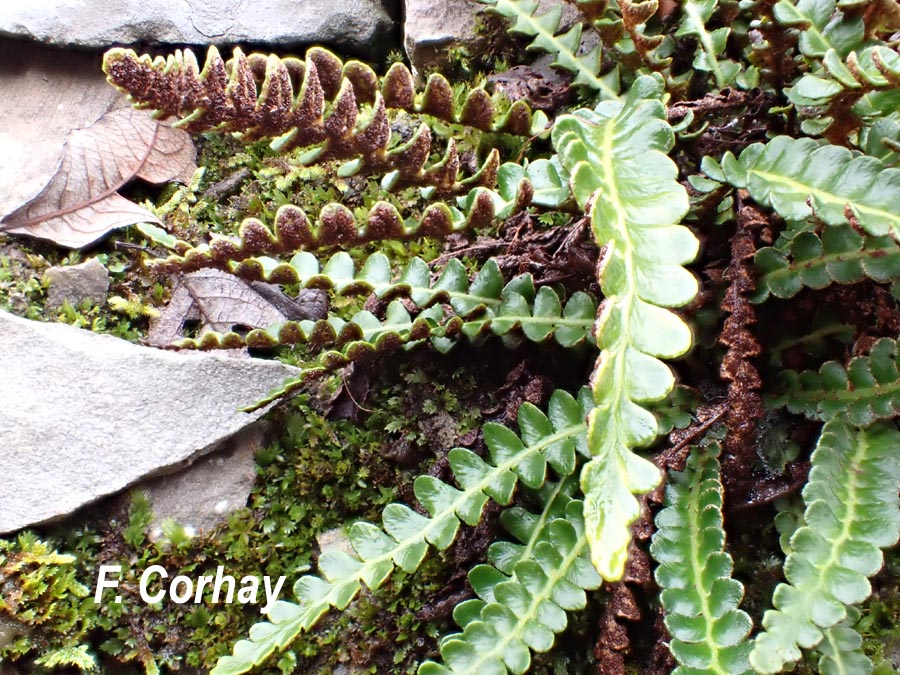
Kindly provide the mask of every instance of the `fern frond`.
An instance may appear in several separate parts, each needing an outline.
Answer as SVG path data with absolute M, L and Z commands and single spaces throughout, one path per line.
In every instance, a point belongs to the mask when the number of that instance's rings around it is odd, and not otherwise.
M 733 186 L 746 189 L 757 202 L 770 207 L 787 220 L 802 220 L 813 214 L 829 225 L 842 225 L 851 220 L 873 236 L 891 235 L 900 240 L 900 213 L 896 208 L 900 195 L 900 169 L 887 168 L 877 159 L 864 156 L 854 156 L 847 148 L 830 145 L 820 145 L 808 138 L 795 139 L 785 136 L 779 136 L 764 144 L 754 144 L 746 148 L 737 160 L 730 152 L 725 154 L 722 165 L 725 177 Z
M 731 578 L 732 559 L 725 549 L 725 535 L 722 511 L 723 490 L 719 475 L 719 445 L 711 443 L 706 447 L 694 447 L 684 472 L 670 474 L 666 490 L 666 508 L 658 513 L 650 553 L 658 563 L 655 577 L 662 590 L 661 600 L 666 612 L 665 623 L 672 637 L 669 648 L 679 664 L 673 675 L 709 674 L 720 675 L 737 675 L 751 672 L 748 660 L 751 644 L 747 637 L 752 625 L 748 615 L 737 608 L 744 591 L 740 582 Z
M 803 131 L 817 135 L 835 127 L 845 136 L 860 126 L 862 114 L 871 113 L 871 101 L 860 101 L 872 92 L 896 89 L 900 84 L 900 54 L 885 45 L 871 45 L 858 52 L 852 51 L 843 60 L 833 48 L 826 52 L 823 59 L 823 70 L 804 75 L 791 87 L 786 90 L 787 96 L 805 119 L 803 123 Z M 896 109 L 896 103 L 889 108 Z
M 386 202 L 378 202 L 369 210 L 365 224 L 358 224 L 352 211 L 343 205 L 331 203 L 324 206 L 314 224 L 298 206 L 284 205 L 277 210 L 272 230 L 256 218 L 247 218 L 241 223 L 237 238 L 214 234 L 210 242 L 195 246 L 180 240 L 169 243 L 169 247 L 177 252 L 164 259 L 149 261 L 151 266 L 164 273 L 189 272 L 208 267 L 224 269 L 231 263 L 255 256 L 274 255 L 327 246 L 347 247 L 373 240 L 401 240 L 419 237 L 444 237 L 450 234 L 486 225 L 497 215 L 505 216 L 526 206 L 531 200 L 530 182 L 523 180 L 518 183 L 511 201 L 483 188 L 476 188 L 464 202 L 465 212 L 440 202 L 431 204 L 416 223 L 408 224 L 394 206 Z
M 530 651 L 545 652 L 553 646 L 555 635 L 567 627 L 566 612 L 583 609 L 587 603 L 585 591 L 598 588 L 602 581 L 591 563 L 584 528 L 582 502 L 559 495 L 564 502 L 562 516 L 550 517 L 544 513 L 534 519 L 542 524 L 534 530 L 508 574 L 491 565 L 478 565 L 469 572 L 469 580 L 479 599 L 457 605 L 453 615 L 464 632 L 446 636 L 441 641 L 440 650 L 444 663 L 426 662 L 419 667 L 418 675 L 481 675 L 486 672 L 504 674 L 508 671 L 517 674 L 526 672 L 531 664 Z M 561 504 L 550 502 L 546 510 L 558 510 Z
M 766 611 L 763 620 L 764 631 L 756 638 L 749 662 L 760 673 L 776 673 L 801 657 L 800 647 L 813 649 L 823 641 L 823 630 L 833 627 L 847 617 L 847 606 L 863 601 L 872 592 L 867 577 L 876 573 L 884 563 L 881 549 L 895 544 L 900 536 L 900 499 L 897 492 L 900 479 L 900 433 L 892 423 L 882 422 L 864 430 L 856 429 L 840 416 L 827 422 L 811 459 L 812 467 L 802 495 L 806 504 L 805 523 L 791 538 L 791 549 L 784 566 L 787 583 L 778 584 L 773 597 L 774 609 Z
M 136 106 L 153 110 L 160 117 L 178 117 L 180 126 L 193 133 L 211 130 L 240 133 L 243 139 L 275 138 L 280 149 L 329 143 L 335 156 L 347 156 L 348 151 L 365 154 L 366 148 L 386 148 L 390 134 L 384 109 L 397 109 L 429 115 L 443 121 L 471 126 L 480 130 L 529 135 L 546 122 L 544 114 L 534 115 L 526 103 L 518 101 L 505 113 L 499 113 L 488 94 L 480 87 L 470 91 L 461 106 L 455 105 L 453 89 L 443 76 L 431 75 L 420 97 L 416 93 L 413 74 L 402 64 L 395 63 L 382 79 L 368 66 L 358 61 L 343 62 L 329 51 L 319 47 L 308 49 L 305 61 L 273 55 L 252 54 L 247 56 L 238 48 L 227 64 L 213 45 L 209 48 L 202 72 L 191 50 L 178 50 L 167 58 L 138 55 L 133 50 L 116 48 L 105 53 L 103 67 L 110 83 L 128 96 Z M 366 126 L 358 126 L 357 105 L 372 105 L 372 115 Z M 326 104 L 330 104 L 331 114 L 325 119 Z
M 682 5 L 682 20 L 675 35 L 679 37 L 684 36 L 695 36 L 699 42 L 699 48 L 693 62 L 693 67 L 698 70 L 713 73 L 717 88 L 722 88 L 734 81 L 741 69 L 740 65 L 722 56 L 724 52 L 731 29 L 725 26 L 709 32 L 705 26 L 717 8 L 718 0 L 686 0 Z
M 697 255 L 698 241 L 688 229 L 677 224 L 688 210 L 688 196 L 677 180 L 677 167 L 666 155 L 674 143 L 674 134 L 666 119 L 661 78 L 644 76 L 635 82 L 626 102 L 603 102 L 594 111 L 584 110 L 558 118 L 552 133 L 553 144 L 570 176 L 569 183 L 578 205 L 589 212 L 594 238 L 605 250 L 598 277 L 605 297 L 597 322 L 596 337 L 601 353 L 591 380 L 596 405 L 589 418 L 589 444 L 593 458 L 582 470 L 581 483 L 585 498 L 585 520 L 594 563 L 603 578 L 616 581 L 623 574 L 630 537 L 630 526 L 641 512 L 635 495 L 651 491 L 660 481 L 659 469 L 631 449 L 651 443 L 657 435 L 657 420 L 640 404 L 663 399 L 674 387 L 674 376 L 661 359 L 679 357 L 691 347 L 691 331 L 682 319 L 666 308 L 687 304 L 697 293 L 698 284 L 683 266 Z
M 862 651 L 862 637 L 852 626 L 859 620 L 859 611 L 854 607 L 847 607 L 848 617 L 842 622 L 830 628 L 823 630 L 823 639 L 817 648 L 820 658 L 818 664 L 818 675 L 870 675 L 874 667 L 872 662 Z
M 846 369 L 837 361 L 830 361 L 822 365 L 819 371 L 805 371 L 798 374 L 794 371 L 785 371 L 780 376 L 783 393 L 771 398 L 772 405 L 787 407 L 791 412 L 801 414 L 811 419 L 826 421 L 839 414 L 846 414 L 851 423 L 861 426 L 867 425 L 877 420 L 894 418 L 900 411 L 900 354 L 895 340 L 883 338 L 875 342 L 868 355 L 853 358 Z
M 321 268 L 318 260 L 311 253 L 301 252 L 288 263 L 281 263 L 269 258 L 248 259 L 232 266 L 232 271 L 240 278 L 328 290 L 340 296 L 373 294 L 381 300 L 392 300 L 387 309 L 386 321 L 382 322 L 368 311 L 359 312 L 347 322 L 337 317 L 316 321 L 288 321 L 266 329 L 252 330 L 244 336 L 233 333 L 222 334 L 209 332 L 199 338 L 180 342 L 179 348 L 233 348 L 243 345 L 263 349 L 285 344 L 341 345 L 352 341 L 371 342 L 388 339 L 396 346 L 431 336 L 449 337 L 461 332 L 472 338 L 489 332 L 501 336 L 520 330 L 529 340 L 541 342 L 553 336 L 563 347 L 572 347 L 592 339 L 591 331 L 596 311 L 596 302 L 585 292 L 576 292 L 566 302 L 550 287 L 535 288 L 532 275 L 524 273 L 506 283 L 496 261 L 490 260 L 471 278 L 459 260 L 451 260 L 434 282 L 426 262 L 418 258 L 410 259 L 400 276 L 394 277 L 388 257 L 380 253 L 372 254 L 358 271 L 346 252 L 337 253 Z M 421 310 L 436 309 L 414 319 L 399 300 L 407 297 Z M 421 325 L 419 319 L 429 319 L 430 330 Z M 447 309 L 437 308 L 437 304 L 450 305 Z
M 407 572 L 415 572 L 431 546 L 443 551 L 454 541 L 461 521 L 474 526 L 480 521 L 483 508 L 489 499 L 508 505 L 519 480 L 528 487 L 540 488 L 545 481 L 548 463 L 560 477 L 570 475 L 576 468 L 576 452 L 587 455 L 585 417 L 592 404 L 589 391 L 583 389 L 577 400 L 563 391 L 554 391 L 546 414 L 526 402 L 518 409 L 521 437 L 501 425 L 489 423 L 482 428 L 488 455 L 485 460 L 464 448 L 451 449 L 448 459 L 459 489 L 430 476 L 419 476 L 414 483 L 414 494 L 430 515 L 424 516 L 402 504 L 390 504 L 384 509 L 381 528 L 366 522 L 355 523 L 349 530 L 349 537 L 356 555 L 333 551 L 326 552 L 319 559 L 320 576 L 307 575 L 297 581 L 293 589 L 298 602 L 278 601 L 269 613 L 268 621 L 255 624 L 250 631 L 249 640 L 241 640 L 235 645 L 233 655 L 221 657 L 211 675 L 235 675 L 246 672 L 277 650 L 285 648 L 303 631 L 309 629 L 331 608 L 343 609 L 355 598 L 364 584 L 373 591 L 381 586 L 397 566 Z
M 771 294 L 779 298 L 792 298 L 803 288 L 822 289 L 833 283 L 846 284 L 854 283 L 866 278 L 882 283 L 900 278 L 900 246 L 890 237 L 876 237 L 858 234 L 848 225 L 836 225 L 824 229 L 821 235 L 811 231 L 800 232 L 784 246 L 767 247 L 759 250 L 754 259 L 757 269 L 762 273 L 753 302 L 763 302 Z
M 858 15 L 849 15 L 837 10 L 837 0 L 782 0 L 773 7 L 774 16 L 780 25 L 799 29 L 799 49 L 805 56 L 813 58 L 822 57 L 831 48 L 841 55 L 845 55 L 862 44 L 865 38 L 865 27 L 862 17 Z
M 513 22 L 511 32 L 535 38 L 528 46 L 528 50 L 538 50 L 554 55 L 555 59 L 551 65 L 565 70 L 575 75 L 573 85 L 589 87 L 608 99 L 619 99 L 619 91 L 614 72 L 611 77 L 599 75 L 602 58 L 602 44 L 598 42 L 587 54 L 580 54 L 582 31 L 582 23 L 576 22 L 565 34 L 557 35 L 562 14 L 562 6 L 557 6 L 540 15 L 536 14 L 539 4 L 538 0 L 478 0 L 488 6 L 488 10 L 504 17 Z

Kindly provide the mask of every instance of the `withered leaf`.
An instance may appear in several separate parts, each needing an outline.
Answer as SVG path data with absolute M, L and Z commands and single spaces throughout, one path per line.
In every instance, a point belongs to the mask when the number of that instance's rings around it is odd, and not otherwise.
M 199 322 L 199 335 L 209 332 L 223 333 L 237 329 L 266 328 L 286 320 L 317 319 L 323 318 L 327 312 L 327 298 L 322 291 L 312 291 L 295 301 L 286 295 L 276 286 L 258 283 L 250 284 L 226 272 L 208 268 L 183 276 L 174 290 L 170 303 L 151 327 L 146 341 L 153 346 L 167 346 L 185 336 L 185 322 Z
M 117 194 L 118 190 L 135 177 L 154 183 L 189 179 L 196 167 L 194 163 L 196 151 L 189 134 L 153 119 L 148 112 L 125 107 L 112 110 L 88 127 L 71 131 L 67 137 L 61 160 L 49 182 L 38 195 L 0 220 L 0 231 L 46 239 L 70 248 L 82 248 L 102 237 L 111 230 L 139 222 L 160 222 L 152 213 Z

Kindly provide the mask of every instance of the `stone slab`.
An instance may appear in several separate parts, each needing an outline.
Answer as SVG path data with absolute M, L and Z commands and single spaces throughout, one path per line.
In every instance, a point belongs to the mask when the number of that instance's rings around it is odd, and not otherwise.
M 392 23 L 387 11 L 379 0 L 269 0 L 265 2 L 250 0 L 76 0 L 14 0 L 0 3 L 0 34 L 57 45 L 102 48 L 117 44 L 154 43 L 202 45 L 214 44 L 258 43 L 290 45 L 317 43 L 352 45 L 363 51 L 380 51 L 379 38 L 389 31 Z
M 214 354 L 157 350 L 62 324 L 34 322 L 0 311 L 0 534 L 61 517 L 93 501 L 119 491 L 145 477 L 159 474 L 212 451 L 218 444 L 260 417 L 262 410 L 247 414 L 239 409 L 254 403 L 297 371 L 278 362 L 255 359 L 232 359 Z

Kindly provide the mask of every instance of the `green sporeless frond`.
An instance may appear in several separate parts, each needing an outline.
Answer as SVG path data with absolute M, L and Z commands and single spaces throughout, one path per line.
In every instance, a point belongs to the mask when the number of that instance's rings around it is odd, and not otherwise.
M 557 6 L 538 16 L 538 0 L 478 0 L 488 6 L 490 10 L 512 21 L 513 25 L 509 31 L 535 38 L 527 48 L 554 54 L 555 59 L 552 65 L 563 69 L 575 75 L 573 84 L 588 87 L 596 91 L 605 98 L 614 100 L 619 98 L 618 88 L 608 78 L 599 76 L 601 65 L 601 44 L 598 44 L 585 54 L 580 54 L 582 27 L 582 23 L 575 23 L 568 31 L 561 35 L 557 35 L 563 8 Z
M 840 414 L 845 414 L 851 423 L 864 426 L 880 419 L 894 418 L 900 410 L 900 359 L 896 341 L 883 337 L 873 344 L 868 355 L 853 358 L 847 368 L 835 361 L 825 362 L 818 371 L 786 371 L 780 374 L 782 392 L 770 399 L 772 405 L 785 406 L 792 412 L 802 414 L 813 420 L 826 421 Z
M 837 0 L 800 0 L 796 2 L 789 0 L 782 0 L 773 7 L 774 16 L 779 23 L 800 30 L 799 43 L 800 50 L 805 56 L 813 58 L 824 56 L 829 49 L 835 49 L 840 55 L 845 55 L 860 45 L 865 38 L 865 27 L 861 16 L 857 14 L 845 14 L 837 9 Z
M 900 434 L 892 422 L 880 422 L 866 429 L 857 429 L 840 416 L 827 422 L 811 459 L 812 466 L 803 496 L 806 507 L 803 526 L 794 532 L 784 569 L 787 582 L 778 585 L 773 596 L 774 609 L 767 610 L 763 619 L 764 632 L 756 638 L 750 657 L 751 666 L 759 673 L 777 673 L 801 657 L 801 648 L 814 648 L 822 643 L 825 631 L 845 620 L 848 614 L 847 606 L 862 602 L 872 592 L 868 580 L 883 564 L 882 548 L 894 545 L 900 536 L 900 499 L 897 492 L 900 479 Z
M 900 169 L 886 168 L 877 158 L 853 155 L 847 148 L 831 145 L 822 145 L 809 138 L 794 139 L 786 136 L 778 136 L 765 144 L 754 144 L 746 148 L 737 160 L 730 152 L 725 154 L 721 165 L 727 181 L 736 187 L 747 189 L 756 202 L 771 207 L 786 220 L 802 220 L 813 215 L 830 225 L 845 225 L 851 217 L 863 230 L 874 236 L 890 235 L 900 240 L 900 213 L 896 208 L 900 195 Z
M 818 666 L 819 675 L 870 675 L 874 667 L 872 661 L 862 652 L 862 637 L 852 626 L 859 620 L 859 611 L 853 607 L 848 607 L 848 618 L 833 627 L 823 630 L 823 639 L 816 650 L 820 655 Z
M 278 601 L 268 614 L 267 621 L 255 624 L 250 630 L 249 639 L 236 642 L 233 655 L 221 657 L 211 675 L 235 675 L 246 672 L 292 642 L 300 632 L 310 629 L 331 608 L 344 609 L 364 586 L 374 590 L 383 584 L 397 566 L 408 572 L 416 571 L 430 547 L 444 550 L 454 541 L 461 522 L 474 526 L 480 521 L 482 512 L 489 499 L 508 505 L 519 481 L 531 488 L 540 488 L 546 479 L 548 464 L 560 476 L 570 475 L 576 468 L 576 453 L 587 455 L 584 419 L 591 404 L 590 393 L 584 389 L 577 400 L 565 392 L 557 391 L 552 395 L 547 414 L 526 402 L 519 409 L 520 436 L 503 426 L 490 423 L 482 427 L 488 454 L 484 459 L 464 447 L 451 450 L 448 457 L 458 488 L 430 476 L 420 476 L 414 483 L 415 496 L 428 512 L 427 518 L 402 504 L 390 504 L 384 509 L 381 527 L 360 521 L 350 527 L 349 538 L 356 555 L 332 551 L 319 556 L 319 576 L 306 575 L 294 584 L 295 602 Z
M 694 69 L 712 73 L 717 87 L 721 88 L 731 84 L 740 72 L 741 68 L 739 64 L 724 57 L 724 52 L 731 29 L 726 26 L 710 31 L 705 27 L 718 6 L 718 0 L 686 0 L 682 5 L 682 20 L 675 36 L 695 36 L 699 42 L 699 48 L 693 62 Z
M 765 301 L 771 294 L 779 298 L 792 298 L 803 288 L 822 289 L 833 283 L 850 284 L 868 278 L 882 284 L 900 278 L 900 247 L 893 238 L 861 235 L 848 225 L 835 225 L 825 229 L 821 234 L 811 231 L 800 232 L 785 245 L 761 248 L 755 255 L 754 262 L 761 275 L 754 298 L 755 302 Z
M 516 533 L 528 532 L 524 545 L 517 547 L 514 558 L 500 556 L 505 572 L 491 565 L 478 565 L 469 572 L 469 579 L 479 598 L 458 605 L 453 615 L 464 632 L 445 636 L 441 642 L 442 664 L 427 661 L 419 669 L 419 675 L 480 675 L 484 673 L 523 673 L 529 670 L 532 651 L 545 652 L 553 646 L 556 635 L 567 627 L 566 613 L 583 609 L 587 601 L 585 590 L 597 589 L 602 581 L 591 563 L 584 528 L 581 503 L 551 488 L 544 512 L 537 515 L 518 509 L 508 511 L 503 523 Z
M 689 229 L 677 224 L 689 208 L 685 189 L 677 183 L 677 167 L 667 156 L 675 137 L 666 119 L 661 80 L 644 76 L 636 81 L 625 103 L 603 102 L 594 110 L 583 110 L 559 118 L 551 135 L 576 200 L 589 214 L 595 239 L 605 250 L 598 275 L 604 297 L 595 332 L 601 353 L 591 380 L 595 404 L 589 418 L 589 445 L 593 458 L 582 471 L 581 483 L 585 498 L 585 521 L 594 564 L 605 579 L 614 581 L 622 576 L 630 540 L 630 526 L 640 513 L 636 495 L 648 492 L 658 484 L 661 475 L 654 465 L 631 450 L 652 442 L 658 433 L 655 417 L 640 404 L 663 399 L 674 386 L 674 377 L 662 359 L 682 356 L 692 345 L 691 331 L 682 319 L 666 308 L 684 305 L 697 295 L 697 281 L 683 266 L 695 257 L 699 243 Z
M 737 608 L 743 596 L 743 586 L 732 578 L 732 559 L 725 549 L 725 535 L 722 511 L 723 490 L 719 475 L 718 444 L 693 449 L 684 472 L 670 474 L 666 490 L 666 508 L 656 516 L 657 531 L 652 538 L 651 555 L 659 563 L 654 576 L 662 590 L 661 599 L 666 612 L 665 623 L 672 637 L 669 647 L 679 664 L 672 675 L 740 675 L 752 673 L 748 660 L 751 644 L 747 637 L 752 624 L 747 614 Z

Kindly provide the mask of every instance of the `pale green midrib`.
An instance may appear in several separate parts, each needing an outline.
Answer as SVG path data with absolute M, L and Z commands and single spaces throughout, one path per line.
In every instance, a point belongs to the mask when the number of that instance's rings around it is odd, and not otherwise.
M 695 33 L 699 38 L 701 42 L 703 50 L 706 54 L 715 77 L 717 86 L 721 89 L 726 84 L 724 75 L 718 62 L 713 43 L 710 35 L 706 29 L 704 22 L 693 1 L 689 0 L 683 6 L 683 11 L 694 25 Z
M 559 47 L 557 54 L 566 57 L 567 63 L 579 73 L 584 75 L 589 81 L 591 86 L 613 100 L 619 100 L 619 95 L 596 75 L 589 70 L 578 60 L 576 55 L 566 49 L 561 45 L 553 34 L 548 32 L 534 20 L 531 15 L 520 13 L 514 3 L 504 0 L 497 0 L 496 5 L 502 4 L 508 8 L 518 17 L 522 17 L 532 30 L 532 35 L 540 35 L 548 39 Z
M 829 557 L 823 564 L 814 566 L 819 574 L 815 579 L 818 583 L 812 586 L 806 585 L 793 586 L 802 596 L 800 606 L 792 603 L 792 613 L 787 613 L 778 608 L 778 613 L 789 618 L 796 617 L 815 626 L 821 633 L 825 630 L 813 622 L 809 616 L 811 607 L 818 595 L 825 590 L 821 580 L 828 576 L 832 568 L 838 565 L 840 553 L 845 543 L 851 539 L 851 530 L 855 522 L 857 507 L 856 495 L 859 489 L 859 477 L 866 474 L 861 468 L 865 462 L 870 445 L 863 437 L 863 432 L 858 432 L 856 438 L 858 444 L 845 473 L 847 498 L 844 504 L 846 511 L 842 518 L 838 514 L 834 515 L 841 520 L 842 526 L 838 535 L 832 541 L 818 534 L 830 547 Z M 798 555 L 795 550 L 788 556 L 788 560 Z M 812 529 L 806 524 L 805 528 Z
M 478 669 L 482 664 L 488 663 L 495 658 L 503 661 L 502 656 L 505 647 L 515 639 L 520 639 L 520 632 L 524 630 L 529 622 L 537 619 L 534 615 L 538 607 L 546 600 L 551 599 L 553 589 L 565 576 L 571 566 L 588 545 L 586 536 L 580 536 L 570 553 L 563 557 L 562 564 L 548 575 L 548 581 L 539 594 L 533 595 L 526 612 L 516 617 L 517 621 L 512 630 L 503 635 L 501 640 L 489 651 L 480 656 L 473 664 L 467 664 L 467 669 L 460 671 L 453 671 L 455 675 L 481 675 Z
M 566 481 L 565 478 L 561 478 L 557 483 L 553 490 L 546 500 L 546 508 L 540 515 L 528 540 L 523 546 L 519 559 L 516 561 L 531 558 L 533 552 L 540 539 L 544 526 L 553 518 L 548 511 L 560 493 Z
M 620 198 L 613 164 L 615 131 L 613 120 L 603 127 L 603 141 L 601 159 L 608 195 L 601 194 L 595 198 L 608 198 L 616 214 L 614 226 L 619 233 L 627 283 L 625 293 L 621 297 L 624 302 L 619 302 L 617 296 L 607 297 L 610 312 L 617 311 L 622 312 L 620 336 L 616 347 L 607 347 L 607 351 L 614 360 L 614 381 L 621 385 L 613 389 L 619 394 L 608 404 L 614 432 L 620 437 L 620 444 L 626 453 L 628 449 L 620 422 L 625 395 L 625 384 L 627 380 L 625 356 L 628 348 L 633 307 L 635 303 L 637 285 L 634 262 L 634 244 L 629 235 L 627 215 Z M 601 247 L 605 242 L 596 241 Z
M 755 168 L 750 168 L 747 173 L 753 173 L 773 185 L 782 185 L 786 186 L 796 193 L 815 197 L 828 204 L 842 206 L 851 205 L 859 213 L 884 218 L 896 223 L 895 227 L 900 228 L 900 213 L 895 213 L 867 206 L 802 183 L 788 177 Z M 861 223 L 864 229 L 866 224 Z
M 787 394 L 787 401 L 799 403 L 818 403 L 828 401 L 855 402 L 900 392 L 900 379 L 889 383 L 866 387 L 855 387 L 851 389 L 839 390 L 823 389 L 804 389 L 797 392 Z
M 698 589 L 705 629 L 705 643 L 711 654 L 710 670 L 717 675 L 730 675 L 729 671 L 721 665 L 721 651 L 713 635 L 713 617 L 709 599 L 712 590 L 703 587 L 703 563 L 700 559 L 700 545 L 702 530 L 699 526 L 699 515 L 698 502 L 704 479 L 704 473 L 703 468 L 698 467 L 694 477 L 688 505 L 690 528 L 691 571 L 694 579 L 694 588 Z
M 874 260 L 881 261 L 887 258 L 895 257 L 900 258 L 900 247 L 895 250 L 889 249 L 867 249 L 863 243 L 863 248 L 854 251 L 835 253 L 827 253 L 812 259 L 791 263 L 786 267 L 779 268 L 763 275 L 762 280 L 788 278 L 819 265 L 828 265 L 833 263 L 854 262 L 864 262 L 868 260 Z M 864 268 L 862 271 L 865 276 L 869 276 Z
M 413 546 L 422 542 L 427 542 L 429 547 L 434 547 L 427 539 L 427 535 L 437 529 L 440 522 L 448 513 L 458 520 L 457 509 L 462 507 L 473 496 L 484 492 L 491 482 L 508 471 L 513 472 L 515 466 L 559 441 L 575 436 L 586 431 L 586 425 L 582 423 L 567 428 L 545 437 L 539 442 L 526 447 L 506 461 L 491 468 L 476 485 L 461 491 L 448 507 L 429 518 L 429 523 L 417 533 L 397 543 L 389 552 L 363 562 L 356 571 L 344 579 L 330 582 L 331 588 L 325 596 L 309 605 L 306 613 L 310 613 L 316 607 L 326 603 L 327 607 L 334 606 L 330 599 L 336 596 L 339 588 L 342 584 L 353 583 L 364 584 L 363 578 L 366 572 L 385 562 L 389 562 L 393 565 L 393 557 L 397 551 Z M 297 617 L 277 626 L 293 627 L 299 625 L 300 630 L 310 627 L 303 621 L 304 612 L 300 612 Z
M 840 648 L 834 636 L 833 627 L 822 631 L 825 639 L 831 648 L 832 654 L 825 656 L 831 658 L 832 661 L 838 669 L 839 675 L 848 675 L 844 659 L 842 657 L 844 652 Z

